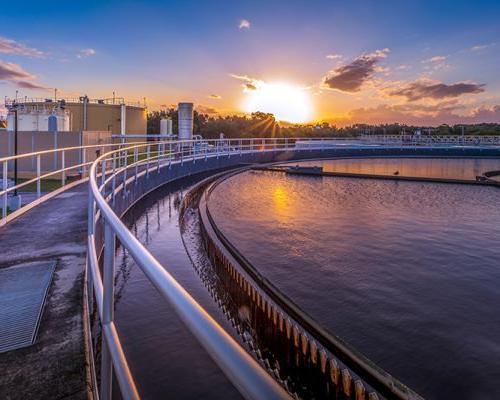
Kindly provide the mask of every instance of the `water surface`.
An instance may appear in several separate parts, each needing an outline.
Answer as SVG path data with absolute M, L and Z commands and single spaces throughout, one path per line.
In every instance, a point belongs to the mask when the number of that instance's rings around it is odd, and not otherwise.
M 291 176 L 273 172 L 251 171 L 230 178 L 217 187 L 210 200 L 210 209 L 218 226 L 260 271 L 315 319 L 422 395 L 429 398 L 483 399 L 500 398 L 500 273 L 500 189 L 492 187 L 343 178 Z M 324 161 L 325 170 L 343 170 L 349 172 L 390 173 L 396 168 L 408 175 L 470 178 L 489 169 L 500 169 L 500 160 L 367 159 Z

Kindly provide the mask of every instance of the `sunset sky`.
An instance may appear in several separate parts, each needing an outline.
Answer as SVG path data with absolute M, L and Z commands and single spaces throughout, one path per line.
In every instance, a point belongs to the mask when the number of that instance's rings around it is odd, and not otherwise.
M 51 97 L 56 87 L 60 96 L 73 97 L 85 94 L 92 98 L 112 97 L 112 92 L 129 100 L 141 100 L 146 96 L 149 109 L 157 109 L 182 101 L 193 101 L 201 112 L 229 114 L 255 110 L 274 112 L 291 121 L 327 121 L 339 124 L 396 122 L 431 125 L 445 123 L 500 122 L 500 1 L 421 0 L 373 1 L 150 1 L 122 1 L 38 2 L 25 1 L 3 5 L 0 20 L 0 95 L 14 98 L 17 89 L 20 97 Z

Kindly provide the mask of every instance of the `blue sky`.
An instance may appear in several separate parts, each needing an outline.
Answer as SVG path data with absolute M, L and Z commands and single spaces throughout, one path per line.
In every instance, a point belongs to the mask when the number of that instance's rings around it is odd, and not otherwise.
M 352 1 L 148 1 L 24 2 L 20 5 L 3 7 L 0 22 L 0 95 L 13 97 L 18 89 L 19 96 L 48 97 L 56 86 L 60 94 L 68 97 L 84 94 L 94 97 L 111 97 L 113 91 L 131 100 L 146 98 L 151 109 L 185 100 L 194 101 L 201 110 L 224 113 L 242 112 L 248 85 L 259 88 L 259 83 L 286 82 L 307 89 L 314 107 L 313 119 L 332 121 L 339 124 L 358 122 L 390 122 L 397 118 L 404 122 L 453 123 L 474 121 L 478 118 L 500 122 L 500 76 L 500 1 Z

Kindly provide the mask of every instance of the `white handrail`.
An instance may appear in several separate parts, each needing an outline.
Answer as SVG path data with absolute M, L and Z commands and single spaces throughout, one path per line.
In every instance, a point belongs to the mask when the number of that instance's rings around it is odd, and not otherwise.
M 130 168 L 135 169 L 136 176 L 127 178 L 132 181 L 136 179 L 138 173 L 147 179 L 149 173 L 157 168 L 156 164 L 151 164 L 150 160 L 163 157 L 164 161 L 181 163 L 190 160 L 203 159 L 208 156 L 207 151 L 196 152 L 191 141 L 169 141 L 129 146 L 102 155 L 91 165 L 89 184 L 89 242 L 93 242 L 96 223 L 101 218 L 104 222 L 104 281 L 99 272 L 95 242 L 89 245 L 88 264 L 94 284 L 93 288 L 95 292 L 106 344 L 103 348 L 103 354 L 100 397 L 107 400 L 111 395 L 111 365 L 113 365 L 120 387 L 122 396 L 127 399 L 138 399 L 138 394 L 117 334 L 113 324 L 113 308 L 114 244 L 116 236 L 144 273 L 162 295 L 168 300 L 182 320 L 230 380 L 245 398 L 254 399 L 260 398 L 275 399 L 290 398 L 289 393 L 283 388 L 226 332 L 162 266 L 127 228 L 109 205 L 107 199 L 113 198 L 114 194 L 104 195 L 107 183 L 114 182 L 115 178 L 120 172 L 116 171 L 101 182 L 98 182 L 98 173 L 105 162 L 117 157 L 125 162 L 123 172 Z M 156 155 L 150 154 L 150 158 L 142 160 L 140 173 L 135 168 L 138 161 L 127 164 L 128 152 L 146 148 L 148 154 L 151 145 L 167 145 L 179 148 L 175 152 L 162 155 L 159 147 Z M 222 151 L 210 153 L 210 157 L 229 156 L 235 151 L 238 155 L 242 151 L 266 151 L 277 148 L 274 138 L 270 146 L 256 147 L 235 148 L 230 140 L 226 140 L 222 146 L 216 146 Z M 126 177 L 116 190 L 126 190 L 127 180 Z

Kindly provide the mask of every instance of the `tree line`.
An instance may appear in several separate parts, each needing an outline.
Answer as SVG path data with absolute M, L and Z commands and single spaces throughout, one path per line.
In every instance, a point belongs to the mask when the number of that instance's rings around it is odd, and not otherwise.
M 211 139 L 219 138 L 221 133 L 227 138 L 256 137 L 348 137 L 359 136 L 363 134 L 380 135 L 398 135 L 403 132 L 411 134 L 419 130 L 422 135 L 430 134 L 437 135 L 461 135 L 463 126 L 463 133 L 467 135 L 500 135 L 500 124 L 482 124 L 456 125 L 452 126 L 444 124 L 437 127 L 423 126 L 415 126 L 395 123 L 375 125 L 363 124 L 354 124 L 350 126 L 338 128 L 326 122 L 315 124 L 290 124 L 277 122 L 273 113 L 255 112 L 249 115 L 231 115 L 225 116 L 204 114 L 195 110 L 193 118 L 193 131 L 195 135 L 201 135 L 205 138 Z M 147 134 L 160 134 L 160 120 L 166 118 L 172 118 L 173 132 L 178 133 L 178 114 L 175 108 L 149 112 L 147 118 Z

